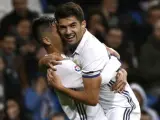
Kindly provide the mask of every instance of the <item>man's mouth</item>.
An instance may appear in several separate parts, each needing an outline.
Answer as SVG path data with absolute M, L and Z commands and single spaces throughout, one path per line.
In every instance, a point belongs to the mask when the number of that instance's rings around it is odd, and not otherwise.
M 70 42 L 71 41 L 72 41 L 75 36 L 75 34 L 70 34 L 72 35 L 67 35 L 66 34 L 65 39 Z

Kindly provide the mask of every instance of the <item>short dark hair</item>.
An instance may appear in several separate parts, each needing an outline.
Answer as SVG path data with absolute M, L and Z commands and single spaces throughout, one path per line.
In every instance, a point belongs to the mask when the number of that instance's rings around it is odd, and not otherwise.
M 55 16 L 55 17 L 57 21 L 57 23 L 59 19 L 68 17 L 75 16 L 77 19 L 78 20 L 81 22 L 84 20 L 84 14 L 82 8 L 77 4 L 73 2 L 67 2 L 67 3 L 59 5 L 56 9 Z
M 147 13 L 148 17 L 150 16 L 152 11 L 156 10 L 160 10 L 160 5 L 158 4 L 159 5 L 154 5 L 149 8 Z
M 55 18 L 53 17 L 43 16 L 38 18 L 37 18 L 33 20 L 32 27 L 32 32 L 33 36 L 38 43 L 41 43 L 41 41 L 39 37 L 41 36 L 41 34 L 39 30 L 40 27 L 43 26 L 45 28 L 43 29 L 51 27 L 52 24 L 55 24 Z

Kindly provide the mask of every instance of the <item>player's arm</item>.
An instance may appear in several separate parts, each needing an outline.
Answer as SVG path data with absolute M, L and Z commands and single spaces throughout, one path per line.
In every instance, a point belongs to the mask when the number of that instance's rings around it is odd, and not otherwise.
M 98 103 L 100 87 L 101 83 L 100 71 L 104 68 L 104 66 L 106 63 L 106 56 L 109 60 L 107 53 L 106 55 L 106 49 L 103 45 L 103 50 L 102 52 L 92 48 L 85 52 L 86 53 L 81 56 L 82 77 L 84 86 L 84 90 L 82 91 L 76 91 L 63 87 L 61 83 L 58 82 L 61 80 L 53 79 L 52 78 L 52 83 L 53 87 L 54 87 L 62 92 L 67 94 L 73 98 L 82 102 L 86 104 L 92 105 L 96 105 Z M 102 49 L 101 47 L 100 50 Z M 92 54 L 92 58 L 91 56 Z
M 60 55 L 54 54 L 48 54 L 46 55 L 39 60 L 39 65 L 40 69 L 43 69 L 45 67 L 46 69 L 46 66 L 52 68 L 54 70 L 56 70 L 54 66 L 62 63 L 59 61 L 63 59 Z
M 113 87 L 112 85 L 112 89 L 113 91 L 122 92 L 124 90 L 127 83 L 127 72 L 123 69 L 119 69 L 119 70 L 116 77 L 116 83 L 114 83 Z M 119 60 L 120 58 L 120 54 L 116 51 L 114 49 L 110 48 L 105 45 L 107 50 L 110 54 L 111 55 L 117 57 Z M 110 80 L 111 79 L 110 76 L 112 74 L 108 74 L 112 72 L 111 70 L 115 69 L 112 67 L 112 69 L 107 69 L 110 71 L 104 73 L 107 73 L 107 78 L 104 80 Z
M 112 55 L 118 58 L 119 60 L 120 58 L 120 54 L 118 52 L 111 48 L 106 46 L 107 45 L 105 45 L 108 52 Z
M 93 106 L 97 104 L 99 99 L 99 94 L 101 81 L 101 77 L 99 76 L 92 78 L 83 78 L 84 90 L 82 91 L 77 91 L 67 88 L 66 88 L 61 84 L 61 80 L 60 79 L 53 70 L 49 69 L 51 70 L 48 70 L 47 75 L 48 80 L 51 86 L 52 86 L 58 90 L 68 95 L 74 99 L 84 103 L 88 105 L 92 105 Z

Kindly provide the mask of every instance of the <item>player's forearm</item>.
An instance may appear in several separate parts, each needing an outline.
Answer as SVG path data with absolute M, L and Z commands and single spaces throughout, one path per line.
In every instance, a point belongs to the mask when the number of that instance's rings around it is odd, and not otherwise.
M 83 103 L 89 105 L 95 106 L 98 102 L 98 98 L 93 97 L 85 92 L 86 91 L 77 91 L 63 87 L 64 88 L 60 89 L 60 91 L 68 95 L 74 99 Z

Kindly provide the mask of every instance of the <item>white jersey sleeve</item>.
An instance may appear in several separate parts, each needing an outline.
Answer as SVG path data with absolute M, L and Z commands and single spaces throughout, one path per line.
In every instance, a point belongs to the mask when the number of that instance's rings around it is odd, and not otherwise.
M 114 78 L 116 76 L 117 72 L 117 69 L 118 71 L 121 66 L 121 62 L 114 56 L 111 56 L 110 60 L 109 61 L 106 65 L 101 73 L 102 83 L 103 84 L 108 84 L 110 80 Z
M 99 76 L 104 67 L 107 63 L 109 60 L 109 56 L 107 52 L 106 47 L 95 38 L 94 37 L 93 41 L 89 40 L 86 42 L 88 42 L 86 46 L 85 44 L 86 47 L 84 47 L 83 54 L 81 54 L 81 58 L 82 74 L 83 78 L 91 78 Z
M 83 83 L 82 82 L 82 77 L 80 67 L 76 65 L 73 61 L 69 60 L 63 60 L 61 65 L 56 65 L 57 72 L 56 70 L 57 76 L 58 74 L 61 80 L 63 85 L 68 88 L 73 88 L 82 87 Z

